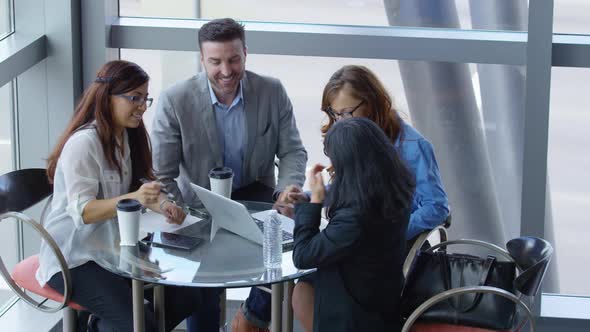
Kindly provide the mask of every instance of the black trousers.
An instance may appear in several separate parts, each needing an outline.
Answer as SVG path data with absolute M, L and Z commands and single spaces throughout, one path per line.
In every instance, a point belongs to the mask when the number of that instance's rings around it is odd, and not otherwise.
M 256 181 L 244 187 L 238 189 L 232 192 L 231 197 L 234 200 L 246 200 L 262 202 L 274 203 L 273 198 L 274 189 L 269 187 L 264 184 L 260 182 Z
M 107 271 L 92 261 L 70 270 L 72 282 L 72 293 L 71 300 L 81 305 L 99 318 L 98 327 L 99 331 L 133 332 L 133 307 L 131 281 Z M 189 287 L 166 287 L 165 294 L 165 309 L 166 331 L 170 331 L 184 319 L 194 313 L 201 304 L 203 295 L 208 290 Z M 157 331 L 153 310 L 151 306 L 145 310 L 145 332 Z M 63 294 L 64 286 L 61 273 L 56 273 L 48 282 L 49 286 Z M 152 303 L 153 297 L 153 290 L 146 290 L 145 298 Z

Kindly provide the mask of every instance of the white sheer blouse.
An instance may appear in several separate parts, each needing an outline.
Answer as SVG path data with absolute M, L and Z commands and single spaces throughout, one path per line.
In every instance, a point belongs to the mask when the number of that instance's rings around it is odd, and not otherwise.
M 97 132 L 93 126 L 78 131 L 71 136 L 66 143 L 57 164 L 54 179 L 54 191 L 50 211 L 42 224 L 53 238 L 61 250 L 70 269 L 76 267 L 93 260 L 93 252 L 100 250 L 101 246 L 111 246 L 119 241 L 118 225 L 116 218 L 93 224 L 84 224 L 82 217 L 82 212 L 89 201 L 95 199 L 107 199 L 128 193 L 132 177 L 131 171 L 132 167 L 127 134 L 125 130 L 123 146 L 124 151 L 121 176 L 117 170 L 109 165 L 101 146 Z M 35 277 L 43 287 L 51 277 L 60 270 L 57 260 L 50 247 L 43 240 L 40 251 L 40 266 Z

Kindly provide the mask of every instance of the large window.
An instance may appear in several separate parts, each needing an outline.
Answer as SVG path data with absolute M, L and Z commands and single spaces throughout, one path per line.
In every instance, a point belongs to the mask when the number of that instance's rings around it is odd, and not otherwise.
M 293 104 L 296 121 L 309 158 L 308 165 L 328 162 L 323 150 L 320 128 L 326 117 L 319 109 L 322 91 L 331 74 L 344 65 L 351 64 L 365 65 L 378 75 L 394 98 L 402 117 L 421 131 L 434 144 L 444 183 L 450 198 L 453 214 L 453 236 L 480 238 L 501 244 L 506 237 L 515 237 L 519 232 L 518 223 L 512 222 L 520 219 L 520 164 L 516 156 L 522 151 L 522 119 L 524 103 L 524 72 L 522 67 L 516 66 L 437 63 L 364 59 L 312 57 L 248 54 L 246 68 L 260 74 L 276 77 L 282 81 Z M 198 69 L 198 53 L 123 49 L 120 57 L 139 63 L 150 75 L 150 94 L 157 100 L 161 91 L 176 82 L 194 75 Z M 156 106 L 143 115 L 149 131 Z
M 0 39 L 12 31 L 12 15 L 11 0 L 0 0 Z
M 12 31 L 12 17 L 11 0 L 0 0 L 0 39 Z
M 590 204 L 590 178 L 586 173 L 590 168 L 590 156 L 587 151 L 590 144 L 590 111 L 590 97 L 587 92 L 590 88 L 588 80 L 590 69 L 568 68 L 554 68 L 552 72 L 551 103 L 548 155 L 548 171 L 550 190 L 550 204 L 556 236 L 555 244 L 560 274 L 561 293 L 590 296 L 590 285 L 586 276 L 590 271 L 590 242 L 590 225 L 588 221 L 588 208 Z
M 554 3 L 554 32 L 559 33 L 584 34 L 590 33 L 590 23 L 588 20 L 588 14 L 590 11 L 590 2 L 579 0 L 556 0 Z
M 210 19 L 224 17 L 231 17 L 244 21 L 254 21 L 323 24 L 335 24 L 369 26 L 382 26 L 397 25 L 441 27 L 471 29 L 472 27 L 480 29 L 526 30 L 526 21 L 520 18 L 526 18 L 526 1 L 514 1 L 490 0 L 488 4 L 469 7 L 469 0 L 427 0 L 403 1 L 400 8 L 395 7 L 398 1 L 382 0 L 326 0 L 322 1 L 306 0 L 295 1 L 279 0 L 176 0 L 172 6 L 158 0 L 120 0 L 120 16 L 127 16 L 181 18 L 190 19 L 199 18 Z M 490 22 L 486 17 L 494 10 L 498 13 L 510 13 L 510 19 L 498 20 L 502 22 L 493 27 L 484 25 Z M 398 16 L 398 9 L 406 15 Z
M 14 144 L 13 139 L 13 128 L 12 83 L 9 83 L 0 88 L 0 175 L 8 172 L 14 170 L 14 159 L 13 150 Z M 17 226 L 15 222 L 9 221 L 0 222 L 0 234 L 3 234 L 3 239 L 0 243 L 0 252 L 5 263 L 10 271 L 18 260 L 18 255 Z M 14 294 L 8 287 L 4 280 L 0 277 L 0 310 Z

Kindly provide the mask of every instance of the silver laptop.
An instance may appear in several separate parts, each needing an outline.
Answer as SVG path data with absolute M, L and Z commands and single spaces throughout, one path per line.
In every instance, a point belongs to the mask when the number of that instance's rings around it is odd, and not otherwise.
M 227 198 L 195 184 L 191 183 L 192 188 L 211 215 L 213 220 L 211 230 L 211 241 L 220 227 L 261 245 L 263 242 L 263 221 L 268 210 L 250 215 L 246 207 L 240 203 Z M 280 215 L 283 232 L 283 250 L 289 250 L 293 245 L 293 236 L 294 220 L 285 216 Z

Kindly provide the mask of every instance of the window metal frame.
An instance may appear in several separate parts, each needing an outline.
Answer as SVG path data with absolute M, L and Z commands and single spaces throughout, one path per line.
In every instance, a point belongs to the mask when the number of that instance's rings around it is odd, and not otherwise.
M 7 37 L 11 35 L 15 30 L 14 19 L 14 0 L 8 0 L 8 23 L 9 29 L 6 33 L 0 34 L 0 40 L 2 40 Z
M 590 68 L 590 35 L 554 34 L 552 30 L 554 0 L 529 0 L 529 30 L 522 32 L 435 29 L 404 27 L 370 27 L 334 25 L 245 22 L 249 54 L 264 54 L 453 62 L 516 65 L 523 65 L 527 67 L 523 164 L 522 204 L 521 233 L 544 236 L 544 212 L 546 189 L 549 101 L 551 67 L 577 67 Z M 5 39 L 0 42 L 0 80 L 9 81 L 33 66 L 45 65 L 45 73 L 40 70 L 30 75 L 47 82 L 60 78 L 81 79 L 68 87 L 47 87 L 41 94 L 47 101 L 47 108 L 63 107 L 70 110 L 50 121 L 46 133 L 51 145 L 61 130 L 66 115 L 70 115 L 82 85 L 87 86 L 100 66 L 106 61 L 119 58 L 120 48 L 186 51 L 198 51 L 197 32 L 206 20 L 119 17 L 118 0 L 99 1 L 72 1 L 58 10 L 70 14 L 71 21 L 67 25 L 73 32 L 51 36 L 59 43 L 65 39 L 64 45 L 59 45 L 57 54 L 47 48 L 45 36 L 49 30 L 34 23 L 36 34 L 29 29 L 19 34 L 20 17 L 15 17 L 16 31 L 13 35 L 14 43 L 25 46 L 11 49 Z M 540 331 L 566 321 L 566 331 L 575 331 L 590 326 L 590 320 L 563 319 L 540 316 Z M 20 149 L 19 163 L 23 168 L 34 164 L 30 151 Z M 28 54 L 30 60 L 18 62 L 18 66 L 9 66 L 9 59 L 18 54 Z M 20 94 L 29 94 L 31 88 L 26 82 L 18 87 Z M 67 54 L 66 67 L 53 59 L 60 54 Z M 51 97 L 50 89 L 68 101 L 60 103 Z M 19 0 L 18 4 L 27 3 L 29 10 L 38 0 Z M 29 106 L 19 104 L 19 113 Z M 63 76 L 55 72 L 66 69 L 67 73 Z M 50 19 L 49 25 L 58 24 Z M 52 15 L 43 13 L 46 19 Z M 23 137 L 26 146 L 29 139 Z

